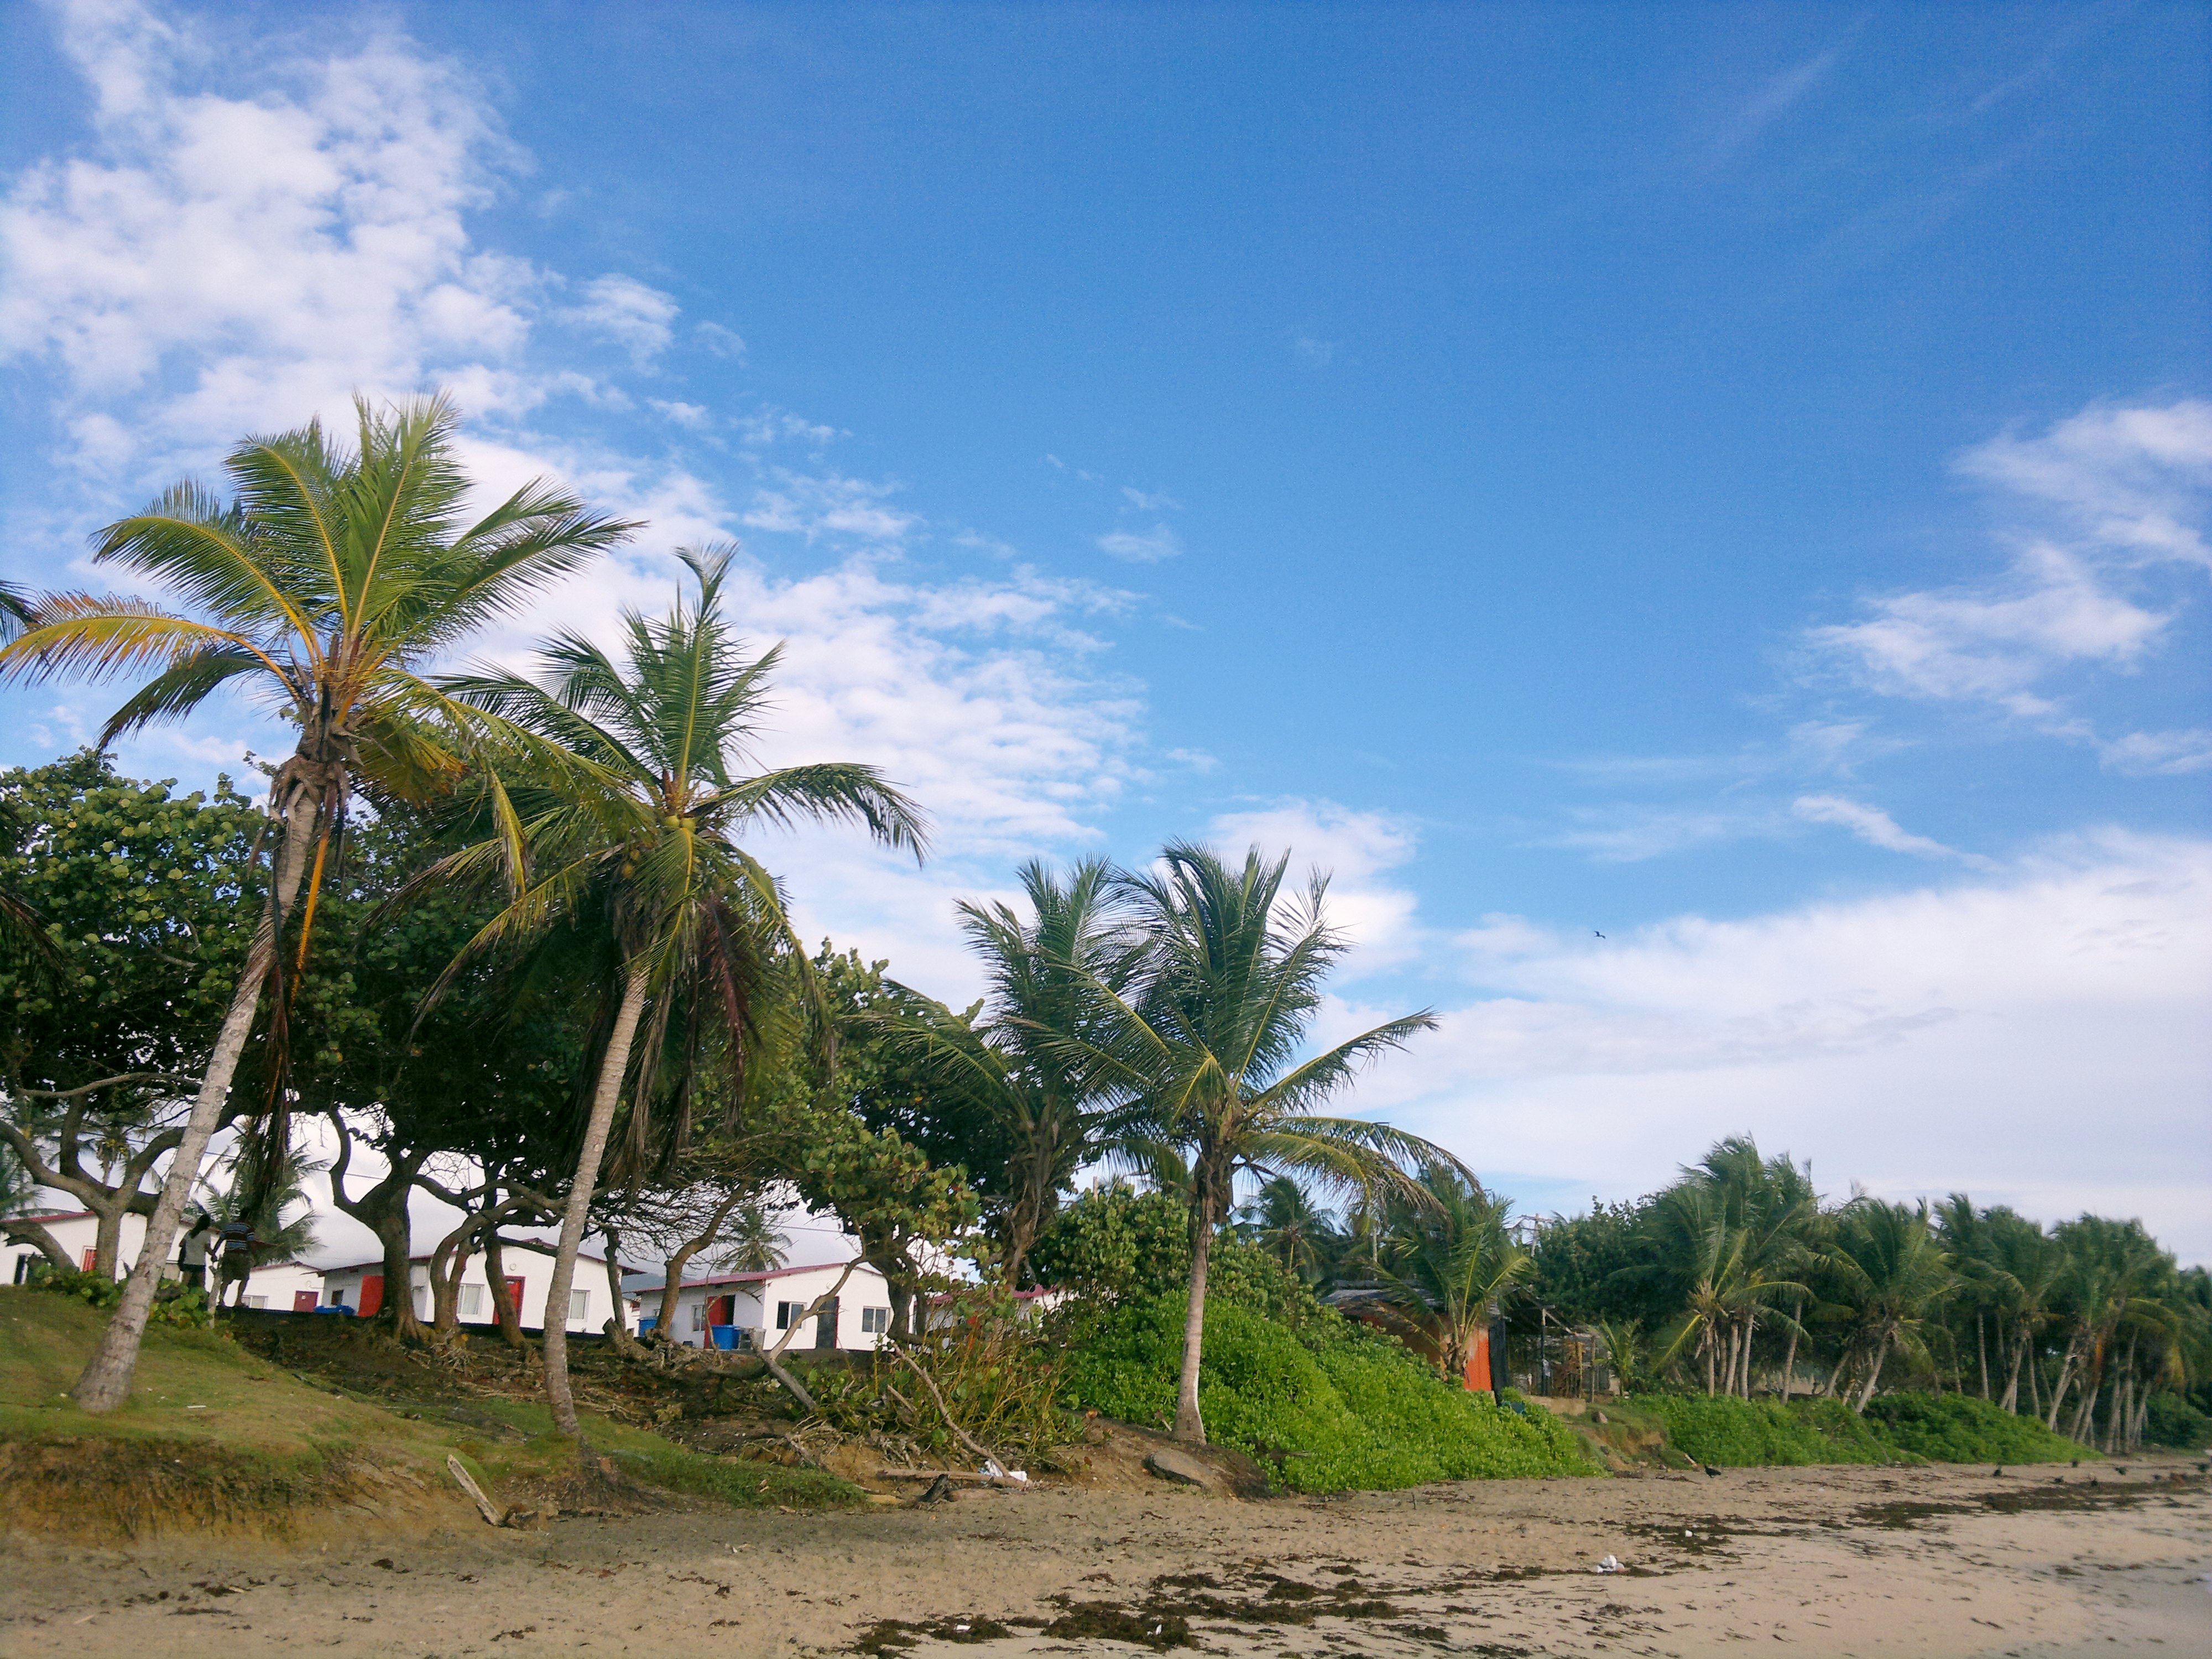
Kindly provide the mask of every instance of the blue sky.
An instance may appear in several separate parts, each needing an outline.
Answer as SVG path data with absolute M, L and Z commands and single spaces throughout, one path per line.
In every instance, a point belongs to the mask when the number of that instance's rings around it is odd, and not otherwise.
M 654 527 L 539 618 L 599 624 L 619 602 L 660 603 L 680 542 L 741 536 L 750 626 L 791 646 L 781 745 L 880 761 L 937 813 L 941 856 L 920 874 L 820 839 L 776 848 L 810 920 L 950 996 L 968 988 L 948 910 L 1032 854 L 1144 854 L 1172 833 L 1260 841 L 1333 868 L 1358 955 L 1331 1029 L 1426 1003 L 1445 1030 L 1364 1085 L 1358 1103 L 1452 1143 L 1534 1209 L 1646 1190 L 1723 1132 L 1813 1158 L 1822 1182 L 2142 1214 L 2185 1251 L 2212 1255 L 2212 850 L 2206 529 L 2212 466 L 2207 15 L 2201 7 L 242 7 L 147 10 L 116 1 L 0 10 L 12 82 L 0 132 L 9 574 L 83 583 L 82 535 L 246 432 L 340 410 L 346 394 L 455 386 L 487 481 L 557 472 Z M 0 761 L 40 761 L 95 730 L 106 692 L 8 690 Z M 232 708 L 125 750 L 140 770 L 200 778 L 276 736 Z

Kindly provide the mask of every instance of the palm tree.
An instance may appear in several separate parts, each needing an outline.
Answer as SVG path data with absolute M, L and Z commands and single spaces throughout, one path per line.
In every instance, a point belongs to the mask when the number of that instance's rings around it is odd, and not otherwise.
M 207 1233 L 217 1265 L 211 1301 L 219 1307 L 225 1294 L 235 1285 L 240 1297 L 252 1269 L 295 1259 L 316 1249 L 315 1217 L 303 1184 L 305 1176 L 326 1166 L 288 1150 L 279 1171 L 266 1179 L 250 1163 L 263 1147 L 258 1140 L 249 1142 L 234 1168 L 228 1185 L 199 1202 L 188 1236 Z M 286 1210 L 301 1210 L 289 1221 L 285 1219 Z
M 1265 1182 L 1243 1210 L 1241 1218 L 1253 1242 L 1261 1249 L 1281 1259 L 1287 1272 L 1309 1284 L 1318 1281 L 1338 1240 L 1333 1217 L 1297 1180 L 1289 1176 L 1278 1176 Z
M 582 763 L 554 781 L 484 770 L 477 795 L 493 833 L 434 866 L 422 884 L 507 884 L 511 900 L 466 945 L 431 996 L 486 953 L 599 952 L 607 993 L 595 1045 L 600 1054 L 567 1201 L 547 1304 L 544 1349 L 549 1399 L 560 1431 L 580 1435 L 567 1372 L 564 1310 L 617 1106 L 629 1085 L 629 1157 L 644 1157 L 658 1070 L 672 1053 L 676 1081 L 687 1085 L 713 1032 L 741 1066 L 753 1022 L 750 1004 L 780 961 L 791 974 L 808 972 L 775 879 L 738 842 L 744 830 L 809 820 L 858 822 L 883 844 L 922 853 L 926 826 L 915 806 L 870 766 L 824 763 L 745 774 L 780 647 L 749 658 L 720 613 L 724 577 L 734 545 L 678 552 L 699 583 L 698 600 L 653 622 L 634 610 L 622 613 L 623 663 L 576 633 L 562 632 L 540 646 L 545 681 L 502 672 L 457 677 L 442 683 L 447 693 L 573 755 Z
M 73 1393 L 85 1410 L 105 1413 L 126 1398 L 155 1291 L 256 1016 L 264 981 L 289 970 L 278 949 L 301 892 L 300 946 L 304 949 L 333 836 L 356 782 L 418 796 L 460 769 L 451 744 L 471 723 L 420 675 L 423 664 L 629 534 L 635 526 L 591 513 L 574 495 L 533 481 L 471 525 L 460 515 L 470 485 L 455 457 L 456 409 L 444 396 L 377 412 L 358 399 L 356 448 L 328 441 L 319 420 L 293 432 L 244 441 L 226 459 L 229 502 L 187 481 L 100 533 L 94 555 L 167 586 L 184 610 L 127 596 L 55 593 L 38 601 L 24 632 L 0 653 L 0 674 L 35 678 L 79 672 L 96 681 L 155 672 L 106 722 L 100 744 L 151 723 L 182 719 L 234 681 L 257 693 L 299 732 L 295 747 L 272 777 L 270 812 L 282 829 L 266 891 L 244 900 L 262 906 L 261 920 L 122 1301 Z M 273 1146 L 284 1144 L 283 1091 L 276 1090 L 266 1135 Z M 286 1000 L 279 984 L 271 1021 L 281 1021 Z
M 1063 879 L 1036 860 L 1024 864 L 1018 873 L 1031 913 L 1026 920 L 1008 904 L 963 902 L 957 907 L 970 946 L 986 964 L 990 994 L 978 1020 L 959 1018 L 918 996 L 908 998 L 908 1012 L 880 1017 L 887 1039 L 914 1057 L 944 1090 L 992 1128 L 1008 1151 L 1003 1182 L 983 1182 L 1003 1185 L 1001 1278 L 1008 1289 L 1018 1290 L 1027 1256 L 1079 1169 L 1096 1157 L 1102 1116 L 1100 1090 L 1071 1059 L 1071 1043 L 1080 1043 L 1095 1019 L 1091 984 L 1116 984 L 1127 947 L 1113 909 L 1111 868 L 1103 859 L 1079 861 Z
M 1162 874 L 1122 878 L 1142 942 L 1127 985 L 1119 988 L 1090 976 L 1100 1017 L 1098 1036 L 1069 1040 L 1067 1052 L 1122 1097 L 1125 1129 L 1186 1152 L 1191 1185 L 1192 1266 L 1174 1436 L 1202 1444 L 1206 1441 L 1198 1397 L 1207 1267 L 1213 1232 L 1230 1208 L 1237 1174 L 1296 1171 L 1342 1188 L 1393 1186 L 1420 1194 L 1400 1165 L 1457 1164 L 1443 1148 L 1379 1123 L 1314 1115 L 1314 1109 L 1344 1088 L 1360 1066 L 1436 1024 L 1425 1011 L 1390 1021 L 1302 1061 L 1297 1058 L 1320 1006 L 1322 982 L 1346 947 L 1323 915 L 1326 881 L 1317 877 L 1302 902 L 1281 893 L 1287 857 L 1268 863 L 1255 848 L 1236 868 L 1211 848 L 1178 841 L 1164 849 Z
M 1506 1225 L 1511 1200 L 1490 1194 L 1454 1167 L 1430 1166 L 1419 1175 L 1425 1203 L 1393 1202 L 1382 1283 L 1391 1300 L 1435 1340 L 1439 1364 L 1455 1383 L 1464 1378 L 1478 1333 L 1487 1326 L 1504 1295 L 1534 1270 L 1531 1254 L 1511 1238 Z
M 1855 1358 L 1863 1358 L 1867 1369 L 1852 1410 L 1862 1413 L 1876 1389 L 1887 1357 L 1893 1349 L 1908 1352 L 1923 1346 L 1921 1332 L 1935 1309 L 1957 1285 L 1931 1224 L 1928 1204 L 1913 1206 L 1860 1196 L 1845 1207 L 1837 1245 L 1829 1264 L 1839 1277 L 1852 1325 L 1839 1370 Z

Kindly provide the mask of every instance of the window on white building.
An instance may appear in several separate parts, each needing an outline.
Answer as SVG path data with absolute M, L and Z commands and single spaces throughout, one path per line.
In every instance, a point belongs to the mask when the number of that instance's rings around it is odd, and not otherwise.
M 264 1296 L 255 1295 L 246 1297 L 246 1305 L 251 1309 L 265 1309 L 268 1304 L 268 1298 Z
M 704 1300 L 694 1302 L 689 1305 L 689 1319 L 688 1328 L 690 1333 L 696 1334 L 705 1329 L 708 1322 L 708 1310 Z
M 568 1319 L 571 1323 L 588 1321 L 589 1291 L 585 1290 L 576 1290 L 570 1292 Z
M 780 1330 L 788 1329 L 797 1319 L 802 1316 L 805 1304 L 788 1301 L 781 1301 L 777 1304 L 776 1328 Z
M 890 1308 L 863 1308 L 860 1311 L 862 1334 L 888 1334 L 890 1311 Z
M 475 1285 L 464 1285 L 459 1290 L 459 1311 L 461 1317 L 473 1320 L 482 1317 L 485 1298 L 485 1287 Z

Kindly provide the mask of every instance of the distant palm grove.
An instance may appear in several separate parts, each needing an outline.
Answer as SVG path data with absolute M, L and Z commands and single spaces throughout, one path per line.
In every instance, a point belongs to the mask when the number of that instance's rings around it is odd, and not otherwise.
M 801 1206 L 838 1224 L 890 1289 L 890 1345 L 926 1376 L 940 1347 L 929 1298 L 955 1297 L 1003 1340 L 1039 1424 L 1091 1407 L 1303 1459 L 1310 1483 L 1581 1469 L 1581 1455 L 1525 1393 L 1825 1402 L 1855 1417 L 1904 1395 L 1967 1398 L 2106 1453 L 2212 1436 L 2212 1284 L 2131 1223 L 2086 1216 L 2047 1227 L 2001 1207 L 1826 1198 L 1790 1158 L 1725 1139 L 1648 1198 L 1571 1217 L 1522 1218 L 1444 1147 L 1346 1111 L 1357 1076 L 1430 1028 L 1416 1011 L 1324 1048 L 1312 1041 L 1328 975 L 1344 951 L 1321 881 L 1295 884 L 1288 857 L 1172 841 L 1147 867 L 1024 866 L 1018 898 L 977 898 L 958 912 L 985 994 L 964 1010 L 939 1004 L 852 951 L 800 939 L 762 831 L 842 836 L 926 858 L 927 811 L 876 767 L 829 757 L 767 766 L 757 752 L 780 660 L 725 607 L 728 546 L 688 549 L 670 562 L 668 608 L 543 639 L 526 672 L 470 665 L 483 631 L 636 532 L 562 489 L 534 483 L 477 515 L 455 455 L 456 412 L 444 399 L 358 412 L 344 441 L 317 425 L 236 445 L 219 492 L 185 482 L 100 534 L 94 556 L 148 592 L 0 593 L 0 675 L 114 684 L 118 700 L 98 746 L 0 778 L 0 1226 L 111 1316 L 73 1397 L 92 1413 L 124 1401 L 149 1322 L 202 1318 L 246 1262 L 306 1249 L 301 1183 L 330 1156 L 334 1201 L 377 1237 L 390 1284 L 430 1256 L 428 1312 L 394 1295 L 376 1316 L 407 1344 L 460 1341 L 463 1270 L 488 1255 L 497 1338 L 525 1345 L 498 1261 L 554 1234 L 551 1306 L 563 1307 L 585 1256 L 668 1263 L 653 1334 L 608 1339 L 643 1364 L 670 1336 L 684 1266 L 772 1258 L 777 1216 Z M 255 788 L 190 793 L 118 774 L 106 745 L 230 690 L 261 701 L 294 738 Z M 1299 1451 L 1220 1363 L 1233 1350 L 1333 1406 L 1328 1449 Z M 88 1271 L 33 1218 L 43 1194 L 64 1194 L 99 1221 Z M 562 1322 L 549 1318 L 538 1346 L 553 1425 L 580 1434 Z M 204 1287 L 178 1282 L 179 1243 L 196 1231 L 245 1240 Z M 449 1206 L 450 1231 L 418 1240 L 409 1207 L 423 1193 Z M 815 1395 L 771 1353 L 766 1363 L 809 1412 L 860 1411 Z M 1017 1313 L 1014 1292 L 1062 1291 L 1051 1324 Z M 144 1218 L 143 1249 L 122 1255 L 128 1215 Z

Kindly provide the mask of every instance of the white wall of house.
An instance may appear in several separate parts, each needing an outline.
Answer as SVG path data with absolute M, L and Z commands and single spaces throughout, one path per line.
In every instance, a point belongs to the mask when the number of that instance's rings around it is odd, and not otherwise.
M 247 1279 L 237 1305 L 256 1310 L 276 1312 L 311 1310 L 321 1302 L 322 1270 L 294 1261 L 268 1263 L 255 1268 Z
M 800 1316 L 805 1309 L 838 1282 L 842 1262 L 756 1273 L 718 1275 L 687 1283 L 680 1289 L 673 1339 L 684 1346 L 702 1346 L 710 1344 L 709 1323 L 729 1323 L 743 1333 L 742 1346 L 772 1347 L 793 1322 L 799 1327 L 786 1352 L 823 1346 L 817 1318 Z M 878 1270 L 866 1265 L 854 1269 L 838 1293 L 834 1338 L 826 1346 L 865 1350 L 878 1347 L 889 1329 L 890 1301 L 886 1283 Z M 660 1298 L 658 1290 L 647 1288 L 641 1295 L 644 1316 L 657 1317 Z
M 545 1301 L 554 1266 L 551 1256 L 508 1247 L 502 1253 L 507 1278 L 520 1281 L 516 1300 L 521 1325 L 526 1329 L 544 1329 Z M 611 1314 L 611 1297 L 603 1259 L 580 1253 L 566 1327 L 574 1333 L 599 1332 Z M 340 1303 L 358 1311 L 362 1306 L 365 1280 L 383 1278 L 383 1263 L 374 1261 L 325 1270 L 320 1274 L 321 1304 L 327 1306 Z M 461 1279 L 458 1312 L 463 1323 L 493 1323 L 495 1317 L 483 1255 L 471 1255 Z M 428 1256 L 421 1256 L 411 1263 L 410 1291 L 417 1316 L 427 1321 L 434 1310 Z M 637 1316 L 636 1299 L 625 1297 L 622 1309 L 625 1329 L 635 1330 Z
M 97 1218 L 88 1212 L 35 1212 L 12 1219 L 39 1221 L 80 1270 L 89 1270 L 93 1263 L 98 1226 Z M 32 1262 L 46 1260 L 35 1245 L 9 1239 L 0 1257 L 0 1283 L 21 1284 Z M 145 1217 L 127 1213 L 121 1219 L 116 1276 L 126 1279 L 144 1242 Z

